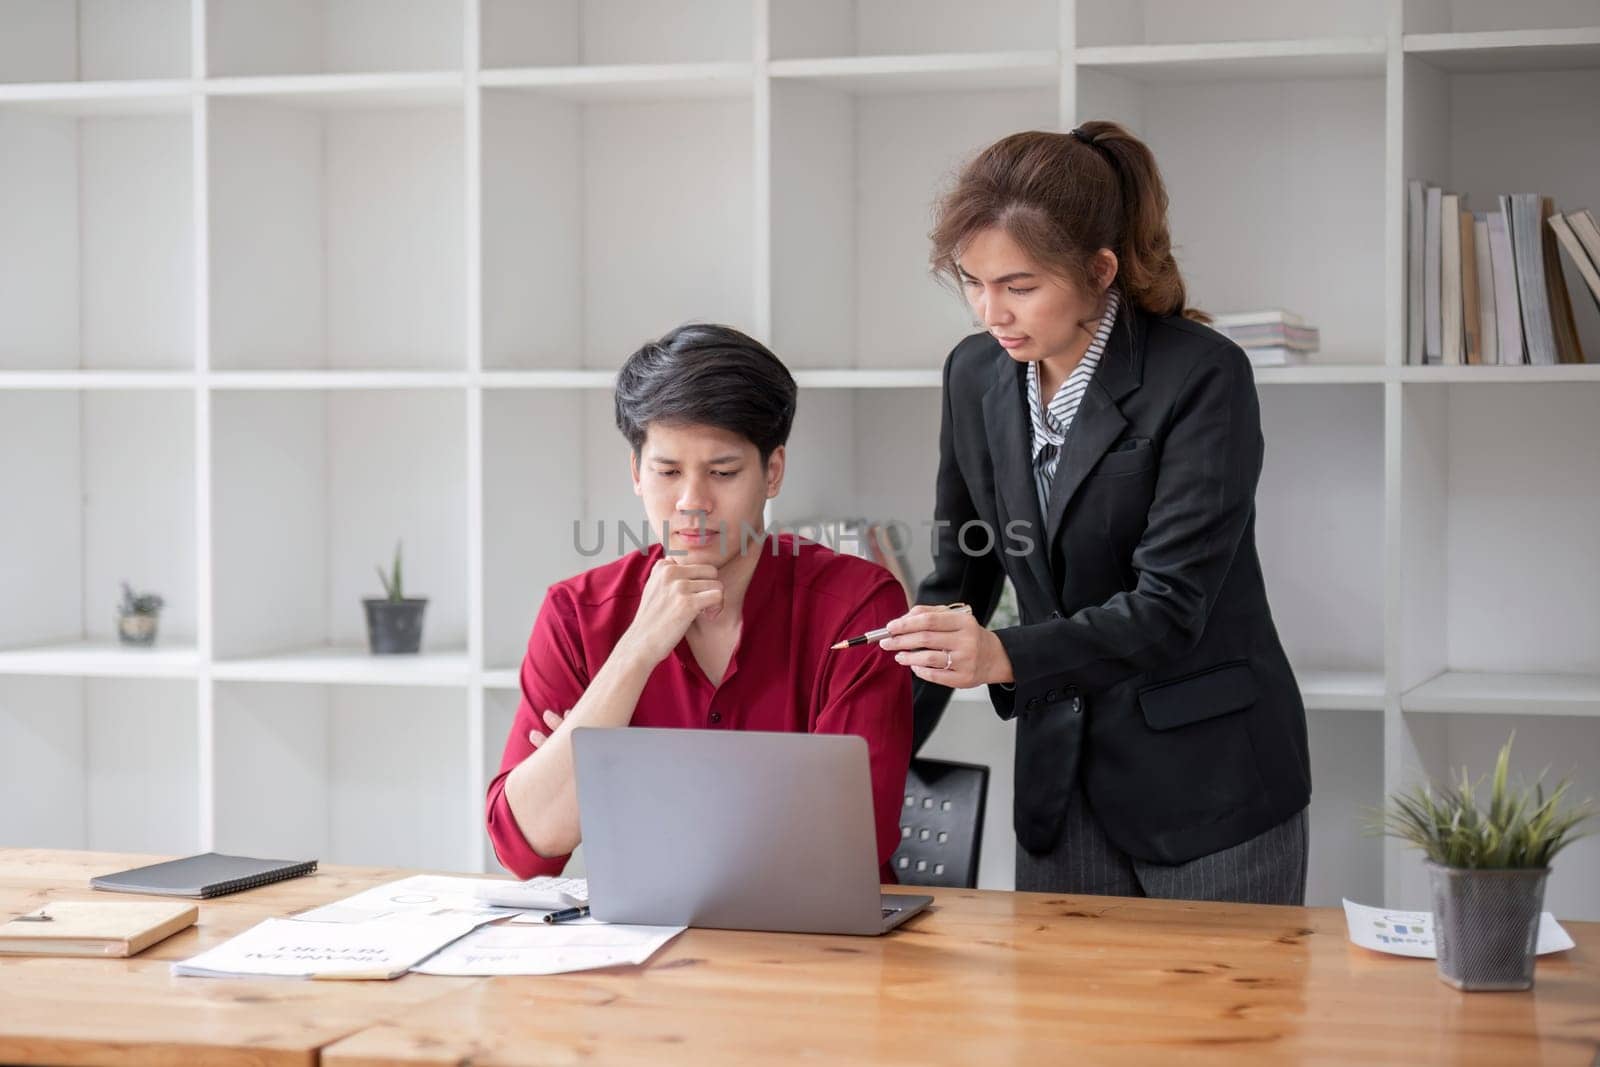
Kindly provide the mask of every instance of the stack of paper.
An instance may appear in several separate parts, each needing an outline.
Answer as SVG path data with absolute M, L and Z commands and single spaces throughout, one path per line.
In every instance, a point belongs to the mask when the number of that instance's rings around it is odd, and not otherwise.
M 642 963 L 686 928 L 668 927 L 607 924 L 589 918 L 548 926 L 538 915 L 478 929 L 413 967 L 415 972 L 436 975 L 547 975 Z
M 207 977 L 273 976 L 330 979 L 389 979 L 413 970 L 423 973 L 457 975 L 546 974 L 642 963 L 685 928 L 611 925 L 588 919 L 552 925 L 543 923 L 544 912 L 486 904 L 483 887 L 499 885 L 482 879 L 417 876 L 378 886 L 339 901 L 288 917 L 270 919 L 199 955 L 173 965 L 175 975 Z M 513 924 L 489 926 L 508 917 Z
M 325 923 L 286 918 L 268 919 L 222 944 L 187 960 L 173 964 L 172 973 L 180 976 L 211 977 L 271 976 L 329 979 L 387 979 L 398 977 L 443 947 L 472 931 L 479 923 L 460 916 L 396 915 L 357 923 Z

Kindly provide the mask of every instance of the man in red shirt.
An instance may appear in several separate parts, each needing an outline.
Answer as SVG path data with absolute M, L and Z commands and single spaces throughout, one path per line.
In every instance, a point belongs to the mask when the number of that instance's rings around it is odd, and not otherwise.
M 638 726 L 854 734 L 868 741 L 879 860 L 885 881 L 894 881 L 887 864 L 900 839 L 898 825 L 912 733 L 911 674 L 872 646 L 830 652 L 831 644 L 881 626 L 906 612 L 905 593 L 887 571 L 873 563 L 763 530 L 763 504 L 780 493 L 797 392 L 793 377 L 770 351 L 744 334 L 723 326 L 690 324 L 633 353 L 618 374 L 615 402 L 617 425 L 632 446 L 632 482 L 658 543 L 550 587 L 533 629 L 521 671 L 522 698 L 487 798 L 487 829 L 500 862 L 521 878 L 560 873 L 581 837 L 570 732 L 573 728 Z

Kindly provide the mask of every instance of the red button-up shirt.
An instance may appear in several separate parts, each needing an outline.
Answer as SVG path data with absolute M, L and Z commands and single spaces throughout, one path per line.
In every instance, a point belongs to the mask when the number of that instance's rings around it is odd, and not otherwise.
M 740 637 L 720 685 L 712 685 L 685 640 L 650 673 L 631 721 L 636 726 L 852 734 L 868 742 L 878 850 L 884 882 L 894 882 L 888 863 L 900 840 L 899 822 L 912 736 L 911 673 L 874 645 L 830 652 L 830 644 L 881 626 L 908 609 L 903 590 L 882 566 L 781 534 L 747 550 L 762 553 L 744 596 Z M 651 569 L 663 554 L 657 544 L 552 586 L 536 621 L 521 670 L 522 698 L 505 745 L 500 772 L 488 788 L 486 824 L 491 841 L 501 864 L 521 878 L 560 873 L 569 856 L 540 857 L 523 837 L 504 794 L 506 775 L 533 751 L 528 731 L 548 732 L 539 717 L 547 709 L 564 712 L 574 707 L 633 620 Z

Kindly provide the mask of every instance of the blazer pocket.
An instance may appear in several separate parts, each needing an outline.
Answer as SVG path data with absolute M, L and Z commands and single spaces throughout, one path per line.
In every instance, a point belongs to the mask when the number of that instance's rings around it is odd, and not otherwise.
M 1113 450 L 1108 452 L 1092 470 L 1091 476 L 1110 476 L 1140 473 L 1155 466 L 1155 450 L 1149 438 L 1134 438 L 1122 442 Z
M 1150 729 L 1165 730 L 1190 724 L 1249 707 L 1257 701 L 1256 680 L 1248 661 L 1240 660 L 1222 664 L 1187 676 L 1139 689 L 1138 697 L 1144 718 Z

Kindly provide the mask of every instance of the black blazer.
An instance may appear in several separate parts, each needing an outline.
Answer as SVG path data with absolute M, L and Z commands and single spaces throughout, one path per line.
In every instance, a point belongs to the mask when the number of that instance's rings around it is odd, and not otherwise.
M 1091 807 L 1110 839 L 1132 857 L 1172 865 L 1229 847 L 1267 830 L 1305 807 L 1311 791 L 1303 701 L 1272 621 L 1254 540 L 1254 496 L 1264 452 L 1250 361 L 1236 345 L 1197 322 L 1138 313 L 1126 301 L 1067 435 L 1045 516 L 1040 511 L 1032 470 L 1025 370 L 986 333 L 965 338 L 945 361 L 933 572 L 919 587 L 919 603 L 966 601 L 987 623 L 1007 575 L 1016 589 L 1022 625 L 996 631 L 1014 668 L 1014 688 L 989 686 L 992 702 L 1003 719 L 1017 718 L 1014 824 L 1020 844 L 1034 852 L 1048 851 L 1056 844 L 1075 777 L 1081 777 Z M 932 731 L 951 690 L 917 682 L 917 744 Z M 978 519 L 995 535 L 987 553 L 983 526 L 961 528 Z

